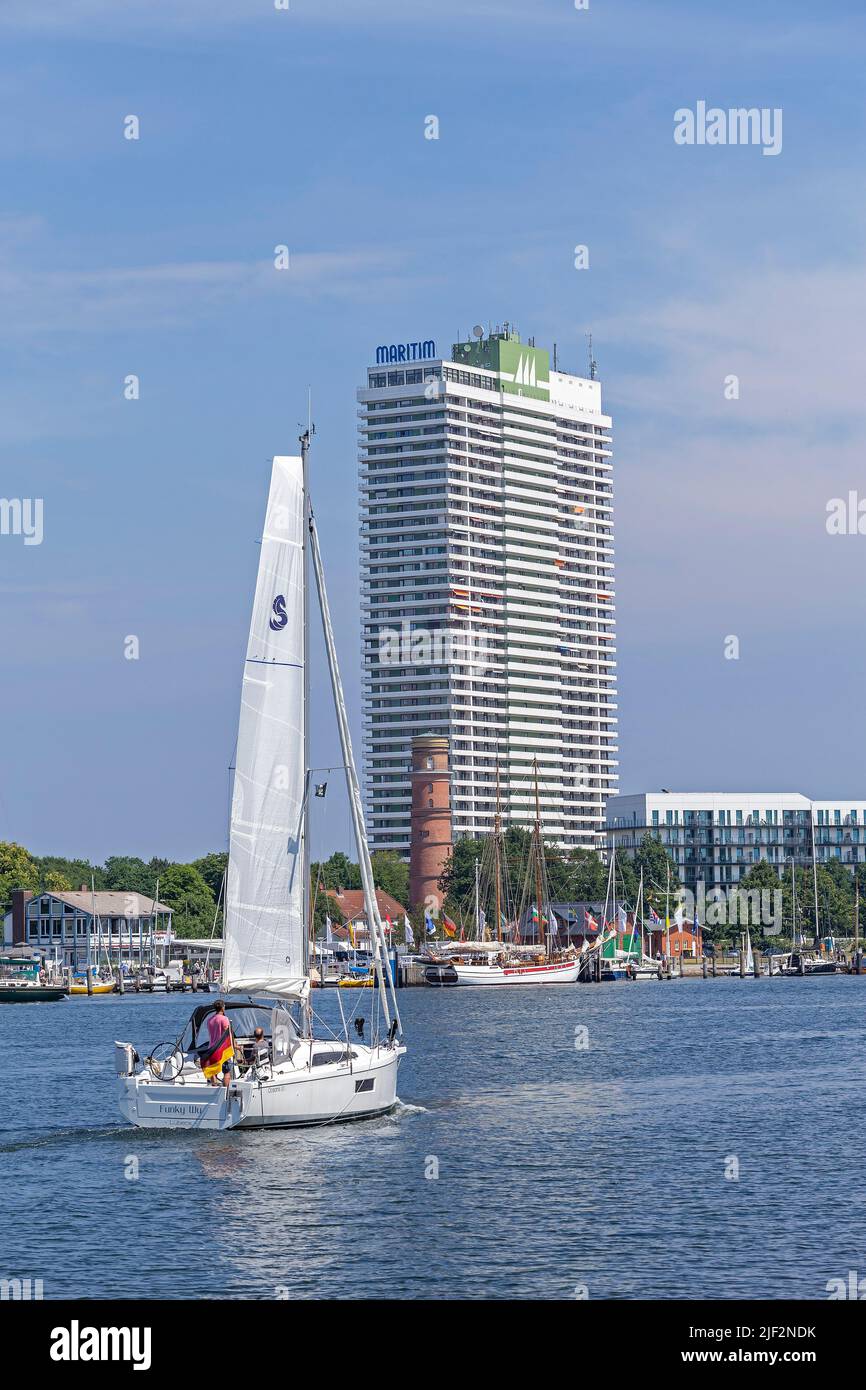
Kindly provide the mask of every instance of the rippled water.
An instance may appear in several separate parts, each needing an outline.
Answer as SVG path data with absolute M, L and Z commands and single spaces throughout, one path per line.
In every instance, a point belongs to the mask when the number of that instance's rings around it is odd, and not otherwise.
M 583 1283 L 593 1298 L 826 1297 L 826 1280 L 866 1271 L 866 1206 L 863 1174 L 866 977 L 692 981 L 502 989 L 404 990 L 400 998 L 410 1049 L 400 1072 L 401 1109 L 385 1119 L 315 1130 L 216 1134 L 135 1131 L 119 1122 L 114 1096 L 113 1040 L 127 1037 L 143 1047 L 176 1034 L 194 1002 L 190 996 L 110 998 L 0 1007 L 0 1054 L 3 1070 L 0 1160 L 4 1215 L 0 1276 L 42 1278 L 49 1297 L 270 1297 L 283 1285 L 291 1297 L 568 1298 Z M 315 1002 L 325 1015 L 338 1018 L 336 992 L 324 991 Z M 123 1176 L 128 1155 L 139 1157 L 139 1181 Z M 729 1155 L 739 1161 L 739 1182 L 723 1177 Z M 588 1028 L 589 1049 L 575 1048 L 575 1028 Z M 432 1157 L 438 1161 L 439 1180 L 425 1178 Z

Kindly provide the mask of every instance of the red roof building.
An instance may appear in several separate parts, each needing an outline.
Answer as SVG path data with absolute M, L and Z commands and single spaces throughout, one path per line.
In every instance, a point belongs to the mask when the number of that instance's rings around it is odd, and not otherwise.
M 366 923 L 366 914 L 363 890 L 326 890 L 327 896 L 337 907 L 346 923 Z M 402 927 L 404 915 L 408 915 L 406 908 L 388 893 L 377 889 L 375 895 L 380 916 L 384 925 L 389 916 L 393 925 Z M 347 935 L 346 929 L 334 926 L 334 934 Z

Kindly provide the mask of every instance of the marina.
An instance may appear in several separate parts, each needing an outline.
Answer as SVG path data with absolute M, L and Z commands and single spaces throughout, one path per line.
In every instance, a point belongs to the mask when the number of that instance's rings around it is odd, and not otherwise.
M 189 1283 L 207 1248 L 208 1284 L 223 1298 L 272 1298 L 287 1285 L 293 1298 L 572 1299 L 576 1285 L 587 1284 L 590 1299 L 822 1299 L 830 1277 L 856 1267 L 866 1240 L 866 1210 L 858 1180 L 864 1108 L 861 1055 L 866 1033 L 862 979 L 840 976 L 781 980 L 688 980 L 671 988 L 411 989 L 400 1000 L 412 1045 L 400 1070 L 399 1105 L 390 1115 L 356 1125 L 274 1132 L 133 1131 L 118 1117 L 110 1056 L 116 1037 L 175 1038 L 189 1019 L 189 997 L 128 995 L 43 1009 L 25 1005 L 0 1010 L 0 1048 L 17 1063 L 7 1070 L 0 1128 L 0 1167 L 8 1210 L 22 1212 L 50 1204 L 57 1219 L 8 1222 L 4 1239 L 7 1269 L 44 1273 L 46 1298 L 174 1298 L 204 1295 Z M 325 991 L 316 1008 L 340 1031 L 338 991 Z M 568 1193 L 568 1212 L 548 1198 L 552 1187 Z M 739 1179 L 724 1177 L 730 1155 L 739 1156 Z M 20 1036 L 36 1026 L 36 1044 L 20 1048 Z M 360 1013 L 369 1019 L 369 991 L 359 991 Z M 304 1248 L 303 1261 L 286 1257 L 290 1247 Z M 815 1201 L 826 1190 L 843 1199 Z

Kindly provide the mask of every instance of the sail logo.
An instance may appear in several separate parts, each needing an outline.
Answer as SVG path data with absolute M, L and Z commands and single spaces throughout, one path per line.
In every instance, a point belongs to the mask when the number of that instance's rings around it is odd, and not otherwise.
M 272 604 L 272 615 L 269 621 L 269 628 L 273 631 L 279 631 L 286 627 L 288 620 L 285 597 L 282 595 L 277 595 Z
M 521 353 L 519 357 L 514 379 L 516 383 L 521 385 L 535 387 L 537 383 L 535 354 L 525 354 Z

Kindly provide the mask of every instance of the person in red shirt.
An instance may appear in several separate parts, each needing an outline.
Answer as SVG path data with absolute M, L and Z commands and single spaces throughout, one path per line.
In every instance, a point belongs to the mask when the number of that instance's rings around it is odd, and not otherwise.
M 210 1085 L 219 1085 L 218 1074 L 222 1072 L 222 1083 L 226 1088 L 231 1082 L 231 1060 L 234 1055 L 233 1043 L 230 1023 L 225 1013 L 225 1004 L 221 1000 L 216 1003 L 213 1013 L 208 1017 L 207 1023 L 210 1049 L 207 1060 L 201 1067 Z

